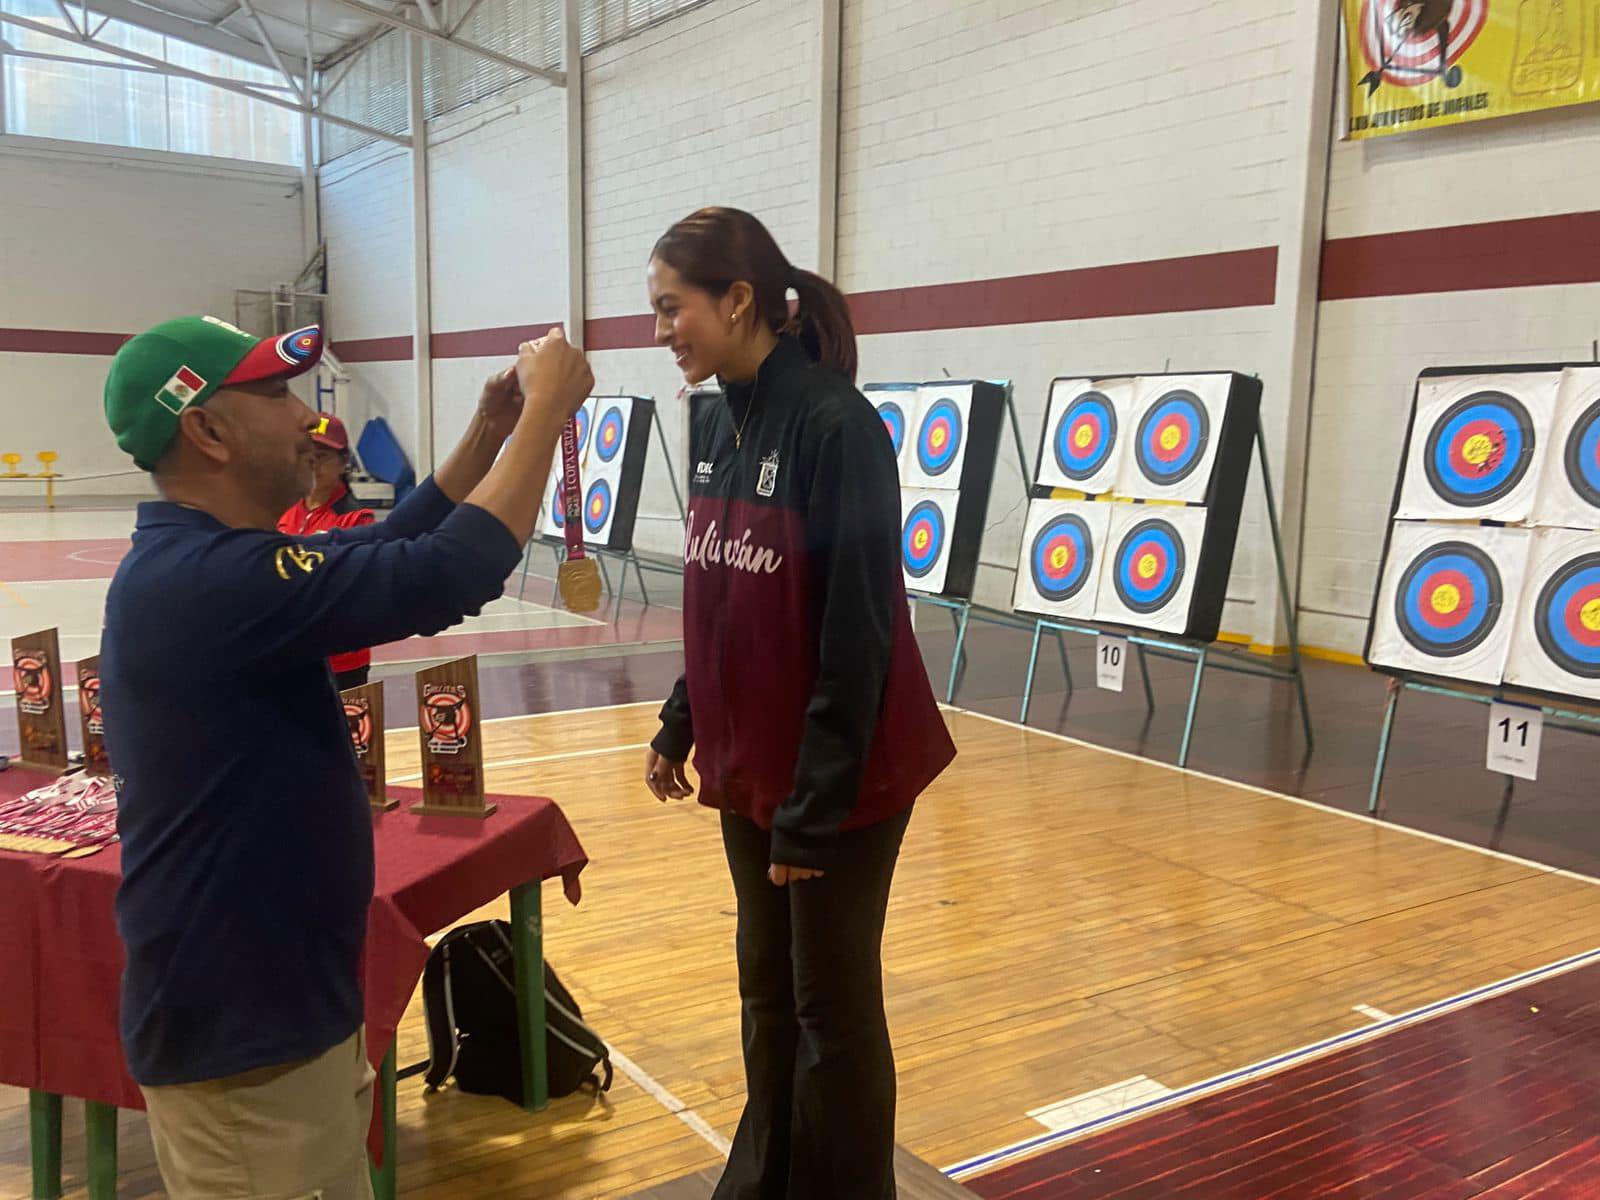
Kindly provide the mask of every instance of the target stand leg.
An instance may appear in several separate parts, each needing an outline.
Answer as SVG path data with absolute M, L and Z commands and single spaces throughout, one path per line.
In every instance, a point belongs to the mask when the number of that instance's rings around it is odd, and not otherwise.
M 953 704 L 962 670 L 965 663 L 965 650 L 964 646 L 970 609 L 968 606 L 963 606 L 953 612 L 957 633 L 945 703 Z
M 1036 621 L 1025 680 L 1019 718 L 1019 723 L 1026 724 L 1031 704 L 1031 697 L 1037 666 L 1039 648 L 1044 626 L 1043 621 Z
M 1148 671 L 1147 660 L 1143 644 L 1136 645 L 1137 655 L 1147 707 L 1147 714 L 1153 714 L 1154 707 L 1153 694 Z
M 1186 766 L 1193 732 L 1194 723 L 1208 649 L 1202 647 L 1198 652 L 1191 693 L 1177 765 L 1181 767 Z
M 557 578 L 553 583 L 550 604 L 551 608 L 558 606 L 560 601 L 559 580 L 560 565 L 565 561 L 564 548 L 558 545 L 552 547 L 555 563 L 555 574 Z
M 645 573 L 636 551 L 630 549 L 629 556 L 634 566 L 635 575 L 641 594 L 642 604 L 646 607 L 650 606 L 650 601 L 645 581 Z
M 1378 813 L 1380 795 L 1397 703 L 1404 688 L 1403 682 L 1395 677 L 1388 680 L 1388 692 L 1373 775 L 1369 795 L 1368 813 L 1374 814 Z

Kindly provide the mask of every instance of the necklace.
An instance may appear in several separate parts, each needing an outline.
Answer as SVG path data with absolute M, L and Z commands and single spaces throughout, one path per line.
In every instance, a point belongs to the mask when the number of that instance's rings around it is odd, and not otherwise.
M 759 373 L 752 387 L 752 393 L 743 418 L 734 431 L 734 435 L 736 451 L 742 448 L 742 433 L 754 411 L 757 390 L 759 386 Z

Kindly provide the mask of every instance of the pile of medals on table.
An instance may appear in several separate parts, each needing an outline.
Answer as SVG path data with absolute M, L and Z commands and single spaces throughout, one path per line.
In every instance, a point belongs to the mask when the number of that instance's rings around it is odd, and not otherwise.
M 79 771 L 64 775 L 11 800 L 0 802 L 0 849 L 65 857 L 78 857 L 94 853 L 116 839 L 117 795 L 112 777 Z

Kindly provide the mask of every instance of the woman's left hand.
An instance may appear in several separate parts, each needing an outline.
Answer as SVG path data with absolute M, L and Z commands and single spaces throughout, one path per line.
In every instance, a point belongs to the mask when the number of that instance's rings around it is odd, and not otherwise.
M 820 870 L 774 863 L 769 866 L 768 876 L 770 881 L 776 886 L 781 887 L 792 881 L 797 882 L 823 876 L 824 872 Z
M 514 364 L 489 377 L 484 384 L 478 407 L 478 413 L 496 439 L 502 441 L 514 431 L 522 410 L 523 399 Z

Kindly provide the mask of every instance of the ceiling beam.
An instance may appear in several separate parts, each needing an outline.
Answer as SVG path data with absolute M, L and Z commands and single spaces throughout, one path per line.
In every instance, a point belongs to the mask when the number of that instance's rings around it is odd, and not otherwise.
M 174 77 L 188 79 L 251 98 L 266 104 L 302 113 L 315 111 L 297 99 L 289 99 L 262 92 L 237 81 L 218 78 L 127 49 L 69 33 L 54 26 L 0 11 L 0 24 L 11 25 L 60 40 L 90 47 L 103 53 L 156 68 L 163 74 Z M 319 119 L 403 146 L 409 146 L 411 142 L 408 136 L 399 135 L 325 112 L 315 112 Z
M 263 49 L 253 41 L 205 23 L 190 20 L 128 0 L 90 0 L 90 7 L 104 16 L 123 23 L 167 36 L 270 68 L 277 66 Z
M 331 4 L 360 13 L 389 27 L 406 31 L 418 37 L 453 47 L 522 73 L 539 77 L 558 85 L 564 85 L 565 77 L 563 73 L 526 62 L 471 42 L 445 34 L 411 22 L 364 0 L 327 0 Z
M 252 23 L 258 35 L 261 46 L 270 57 L 274 65 L 298 97 L 304 102 L 309 99 L 301 84 L 300 79 L 291 72 L 271 40 L 257 11 L 249 0 L 240 0 L 240 5 Z

